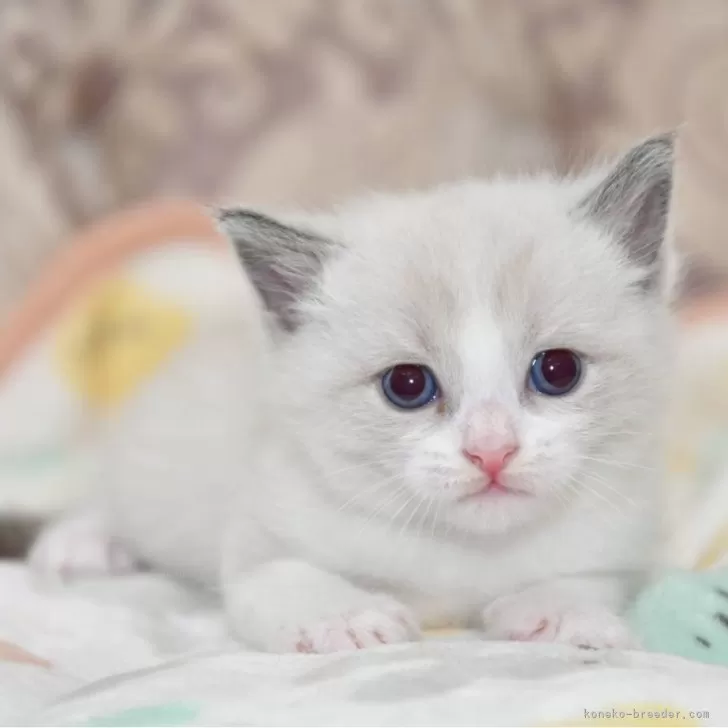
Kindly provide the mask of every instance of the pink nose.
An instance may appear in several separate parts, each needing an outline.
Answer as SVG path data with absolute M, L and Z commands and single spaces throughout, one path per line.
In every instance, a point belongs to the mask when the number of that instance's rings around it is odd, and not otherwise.
M 507 445 L 496 449 L 473 452 L 466 450 L 462 451 L 466 458 L 491 478 L 495 479 L 506 466 L 509 460 L 514 456 L 518 449 L 517 445 Z

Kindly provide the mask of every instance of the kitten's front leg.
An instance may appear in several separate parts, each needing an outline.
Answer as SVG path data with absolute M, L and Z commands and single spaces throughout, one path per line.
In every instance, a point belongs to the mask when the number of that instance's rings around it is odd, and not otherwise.
M 298 560 L 278 560 L 262 565 L 249 572 L 237 573 L 224 584 L 226 611 L 233 630 L 242 641 L 260 650 L 277 653 L 294 652 L 324 653 L 357 649 L 418 639 L 419 627 L 411 610 L 391 597 L 362 590 L 341 578 Z
M 482 618 L 487 636 L 492 639 L 524 641 L 559 642 L 587 648 L 634 648 L 635 643 L 623 618 L 619 616 L 624 600 L 624 587 L 618 580 L 586 579 L 560 580 L 532 586 L 516 593 L 497 598 L 482 611 Z

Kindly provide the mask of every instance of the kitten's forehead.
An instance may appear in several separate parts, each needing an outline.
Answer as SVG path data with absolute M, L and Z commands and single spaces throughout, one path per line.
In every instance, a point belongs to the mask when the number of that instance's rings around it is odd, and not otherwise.
M 378 198 L 344 212 L 340 220 L 341 232 L 351 247 L 327 282 L 335 298 L 353 298 L 360 309 L 382 316 L 384 309 L 421 329 L 426 338 L 433 327 L 439 332 L 470 322 L 479 310 L 498 323 L 526 320 L 543 330 L 552 314 L 566 321 L 593 306 L 595 297 L 603 299 L 618 296 L 622 282 L 615 280 L 619 271 L 619 254 L 596 230 L 570 216 L 576 195 L 574 190 L 555 181 L 546 179 L 494 184 L 473 183 L 455 185 L 412 197 Z
M 512 374 L 518 367 L 518 360 L 524 349 L 517 337 L 510 336 L 513 332 L 507 323 L 497 320 L 489 310 L 473 309 L 469 315 L 464 315 L 460 324 L 456 329 L 452 345 L 457 358 L 457 375 L 453 379 L 459 383 L 457 395 L 467 394 L 478 400 L 492 400 L 516 402 L 519 395 L 515 387 Z

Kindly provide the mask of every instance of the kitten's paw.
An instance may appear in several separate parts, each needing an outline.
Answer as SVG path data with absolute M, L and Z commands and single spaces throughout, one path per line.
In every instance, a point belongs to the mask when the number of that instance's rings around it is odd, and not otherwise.
M 300 560 L 281 560 L 267 563 L 250 572 L 245 572 L 223 582 L 225 591 L 225 604 L 232 631 L 247 645 L 263 651 L 277 653 L 326 653 L 355 650 L 417 639 L 421 630 L 411 610 L 390 596 L 366 591 L 333 574 Z
M 326 653 L 354 650 L 416 640 L 421 634 L 414 615 L 406 606 L 386 597 L 373 597 L 371 604 L 352 609 L 345 613 L 306 623 L 282 627 L 273 649 L 278 652 Z
M 133 571 L 137 568 L 136 560 L 119 544 L 112 539 L 102 518 L 93 513 L 84 513 L 53 523 L 42 532 L 29 553 L 28 560 L 32 569 L 41 575 L 47 577 L 70 578 L 82 576 L 100 576 L 125 573 Z
M 549 603 L 549 599 L 539 600 L 529 599 L 524 595 L 515 595 L 498 599 L 483 611 L 483 620 L 487 636 L 493 639 L 520 641 L 560 642 L 588 649 L 615 648 L 629 649 L 636 646 L 626 624 L 620 617 L 601 607 L 575 604 L 568 606 L 558 600 Z

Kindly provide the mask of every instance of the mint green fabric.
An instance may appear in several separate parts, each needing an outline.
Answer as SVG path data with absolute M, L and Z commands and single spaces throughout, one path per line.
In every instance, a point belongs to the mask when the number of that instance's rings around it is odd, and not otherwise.
M 188 724 L 196 718 L 199 712 L 198 707 L 180 703 L 169 703 L 165 704 L 135 707 L 110 714 L 95 717 L 86 722 L 85 726 L 94 727 L 109 727 L 126 726 L 133 728 L 140 726 L 158 727 L 181 726 Z
M 631 623 L 636 635 L 646 650 L 669 653 L 690 659 L 716 664 L 728 665 L 728 568 L 704 572 L 677 571 L 667 574 L 659 581 L 646 589 L 637 600 L 630 615 Z

